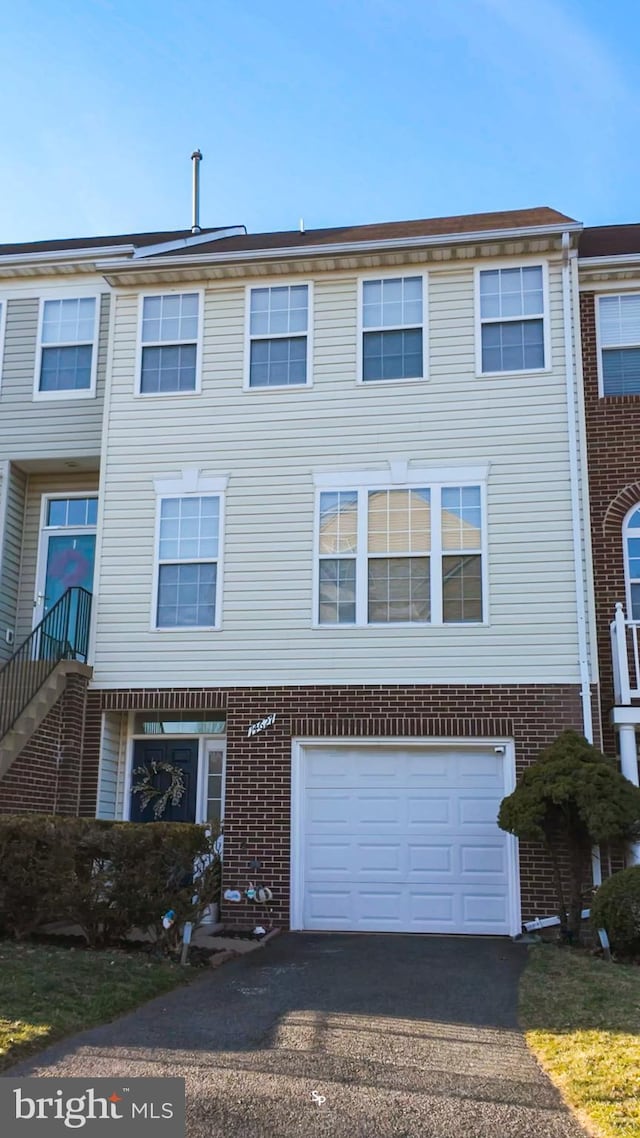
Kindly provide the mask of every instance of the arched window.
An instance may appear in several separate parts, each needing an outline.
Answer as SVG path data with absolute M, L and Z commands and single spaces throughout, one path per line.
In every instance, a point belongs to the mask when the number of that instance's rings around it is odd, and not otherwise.
M 627 514 L 623 526 L 624 558 L 628 618 L 640 622 L 640 506 L 636 506 Z

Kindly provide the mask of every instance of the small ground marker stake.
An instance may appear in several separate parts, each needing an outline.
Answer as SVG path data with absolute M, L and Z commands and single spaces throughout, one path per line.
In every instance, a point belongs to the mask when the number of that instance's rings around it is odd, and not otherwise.
M 601 928 L 602 929 L 598 929 L 598 935 L 603 952 L 605 960 L 611 961 L 610 944 L 606 930 Z
M 180 965 L 186 965 L 193 927 L 192 922 L 185 922 L 183 932 L 182 947 L 180 961 Z

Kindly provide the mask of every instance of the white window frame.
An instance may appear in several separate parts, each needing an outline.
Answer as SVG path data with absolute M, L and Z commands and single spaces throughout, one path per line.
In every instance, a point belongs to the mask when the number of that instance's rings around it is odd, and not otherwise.
M 369 471 L 316 476 L 315 484 L 312 603 L 313 607 L 311 627 L 318 630 L 329 631 L 369 628 L 378 630 L 404 628 L 430 629 L 462 629 L 489 626 L 488 526 L 487 499 L 487 467 L 470 469 L 412 470 L 404 481 L 395 481 L 382 471 Z M 429 489 L 431 510 L 431 546 L 428 554 L 430 565 L 430 598 L 431 620 L 424 621 L 368 622 L 368 575 L 367 504 L 369 491 Z M 441 490 L 455 487 L 472 487 L 480 489 L 481 516 L 481 579 L 483 620 L 477 621 L 444 622 L 442 612 L 442 558 L 450 553 L 441 547 Z M 358 492 L 357 523 L 358 554 L 352 556 L 356 563 L 356 621 L 351 623 L 319 623 L 319 570 L 321 558 L 331 558 L 330 554 L 320 554 L 320 499 L 322 493 L 339 490 Z
M 184 286 L 179 288 L 165 287 L 146 290 L 139 295 L 138 307 L 134 397 L 145 400 L 160 399 L 192 398 L 202 393 L 202 369 L 203 347 L 205 291 L 202 287 L 192 287 Z M 141 392 L 142 376 L 142 353 L 144 347 L 166 347 L 190 345 L 195 342 L 191 339 L 143 343 L 142 337 L 144 301 L 147 297 L 186 295 L 198 295 L 198 325 L 196 341 L 195 388 L 191 391 L 159 392 Z
M 636 343 L 610 345 L 602 346 L 600 330 L 600 302 L 603 298 L 620 297 L 630 295 L 640 295 L 640 289 L 636 284 L 636 287 L 625 290 L 619 288 L 596 295 L 595 299 L 596 303 L 595 307 L 596 345 L 598 385 L 598 393 L 600 398 L 610 399 L 621 398 L 640 398 L 640 394 L 625 396 L 620 393 L 605 393 L 604 388 L 603 361 L 603 351 L 609 349 L 617 350 L 628 348 L 640 348 L 640 341 Z
M 3 372 L 5 346 L 5 339 L 7 315 L 8 299 L 5 294 L 0 294 L 0 392 L 2 388 Z
M 85 499 L 95 499 L 100 509 L 99 492 L 97 488 L 88 490 L 47 492 L 41 494 L 40 517 L 36 571 L 33 617 L 33 628 L 43 619 L 44 609 L 44 594 L 49 536 L 58 533 L 96 534 L 96 545 L 94 564 L 93 596 L 95 596 L 97 579 L 97 548 L 98 524 L 85 526 L 51 526 L 47 524 L 47 518 L 49 503 L 56 500 Z
M 501 378 L 528 375 L 547 374 L 552 371 L 549 294 L 549 261 L 538 256 L 525 259 L 490 261 L 474 268 L 475 341 L 476 369 L 476 378 Z M 481 318 L 480 273 L 504 269 L 533 268 L 539 266 L 542 270 L 543 314 L 543 336 L 544 364 L 543 368 L 526 368 L 507 371 L 482 371 L 482 328 L 485 323 L 506 323 L 539 320 L 540 316 L 532 315 L 502 318 Z
M 157 493 L 155 531 L 154 537 L 151 621 L 150 629 L 153 633 L 180 635 L 189 635 L 195 632 L 210 631 L 219 631 L 222 626 L 223 568 L 224 553 L 225 497 L 226 479 L 223 488 L 211 488 L 188 491 L 182 489 L 174 491 L 164 489 Z M 160 537 L 161 505 L 163 500 L 173 498 L 201 498 L 203 497 L 215 497 L 219 498 L 218 554 L 217 558 L 198 558 L 167 561 L 160 561 L 159 555 Z M 160 569 L 160 564 L 168 564 L 213 563 L 217 564 L 215 596 L 215 623 L 211 625 L 160 626 L 157 622 L 157 611 Z M 219 480 L 208 480 L 212 483 Z
M 623 557 L 625 588 L 627 619 L 633 623 L 640 624 L 640 619 L 634 621 L 632 616 L 631 587 L 632 580 L 630 574 L 627 540 L 629 536 L 636 536 L 640 539 L 640 527 L 630 527 L 629 522 L 634 513 L 640 509 L 640 500 L 635 505 L 628 510 L 624 518 L 622 527 Z
M 314 281 L 310 279 L 298 279 L 289 277 L 283 278 L 269 278 L 253 280 L 247 283 L 245 289 L 244 356 L 243 379 L 243 390 L 251 393 L 272 394 L 283 392 L 294 393 L 313 387 L 314 307 Z M 257 289 L 305 286 L 308 291 L 307 324 L 306 338 L 307 342 L 306 367 L 306 382 L 302 384 L 286 384 L 266 386 L 250 386 L 251 344 L 253 340 L 300 338 L 300 333 L 282 333 L 251 336 L 251 292 Z
M 418 267 L 413 271 L 404 266 L 400 269 L 384 270 L 359 275 L 357 283 L 357 336 L 356 359 L 356 382 L 358 387 L 373 388 L 421 383 L 429 380 L 429 321 L 428 272 Z M 363 323 L 364 311 L 364 284 L 386 279 L 401 279 L 407 277 L 422 277 L 422 302 L 423 306 L 422 319 L 422 375 L 418 377 L 372 380 L 363 380 L 363 336 L 364 332 L 412 330 L 416 325 L 384 326 L 380 328 L 365 328 Z
M 39 297 L 39 307 L 35 367 L 33 387 L 33 401 L 70 400 L 96 398 L 97 371 L 99 348 L 99 334 L 101 313 L 102 293 L 96 291 L 95 287 L 89 288 L 80 286 L 63 290 L 53 290 Z M 43 348 L 84 346 L 85 340 L 66 343 L 43 344 L 42 339 L 45 305 L 47 301 L 93 299 L 95 303 L 94 326 L 92 346 L 92 358 L 90 384 L 89 388 L 58 391 L 40 391 L 40 382 Z

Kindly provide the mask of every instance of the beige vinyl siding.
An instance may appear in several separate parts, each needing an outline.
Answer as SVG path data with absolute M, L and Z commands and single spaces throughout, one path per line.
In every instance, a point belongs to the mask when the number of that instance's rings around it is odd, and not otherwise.
M 34 605 L 37 589 L 37 572 L 40 543 L 42 496 L 47 493 L 74 493 L 82 491 L 98 491 L 98 474 L 93 472 L 84 472 L 76 474 L 68 472 L 64 474 L 54 474 L 32 475 L 28 478 L 26 497 L 18 605 L 17 627 L 20 637 L 25 638 L 33 627 Z
M 86 457 L 99 455 L 100 448 L 109 327 L 110 294 L 102 293 L 100 304 L 96 392 L 95 398 L 66 398 L 41 401 L 33 399 L 36 361 L 39 303 L 38 293 L 30 297 L 8 299 L 7 307 L 3 366 L 0 384 L 0 413 L 2 425 L 0 440 L 0 456 L 24 460 Z
M 196 397 L 140 398 L 134 397 L 138 295 L 118 296 L 105 479 L 104 523 L 94 682 L 106 685 L 224 685 L 303 683 L 577 682 L 579 677 L 566 410 L 560 265 L 550 265 L 552 371 L 477 379 L 475 372 L 474 287 L 472 266 L 429 270 L 429 380 L 421 383 L 356 384 L 357 280 L 343 275 L 319 279 L 314 288 L 313 388 L 243 392 L 244 288 L 231 282 L 206 288 L 202 394 Z M 377 469 L 388 475 L 388 459 L 408 459 L 415 466 L 489 463 L 488 498 L 489 584 L 488 626 L 312 627 L 314 471 Z M 176 477 L 184 466 L 199 466 L 206 474 L 228 473 L 222 630 L 215 632 L 180 630 L 160 633 L 150 630 L 156 505 L 153 478 Z
M 118 801 L 119 796 L 118 792 L 120 771 L 124 769 L 124 762 L 122 753 L 124 744 L 123 719 L 122 713 L 103 713 L 97 809 L 96 817 L 113 820 L 122 817 L 121 806 Z
M 15 650 L 18 645 L 16 618 L 26 492 L 27 478 L 23 472 L 8 462 L 3 472 L 6 479 L 6 486 L 0 486 L 0 502 L 4 501 L 4 527 L 3 538 L 0 544 L 2 551 L 2 558 L 0 566 L 0 660 L 7 659 Z M 7 629 L 13 629 L 15 638 L 13 646 L 7 644 L 6 637 Z

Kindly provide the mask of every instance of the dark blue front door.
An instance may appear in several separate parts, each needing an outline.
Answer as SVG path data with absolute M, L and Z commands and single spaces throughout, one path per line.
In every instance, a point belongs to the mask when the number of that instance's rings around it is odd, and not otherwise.
M 155 798 L 142 808 L 141 793 L 131 793 L 130 820 L 134 822 L 147 821 L 194 822 L 196 815 L 198 765 L 198 740 L 135 740 L 133 761 L 132 788 L 143 780 L 145 776 L 140 774 L 140 768 L 152 773 L 151 763 L 167 763 L 181 771 L 184 785 L 184 792 L 179 803 L 175 805 L 169 800 L 160 818 L 156 819 L 154 811 Z M 161 768 L 151 776 L 152 785 L 164 790 L 171 784 L 172 773 Z

